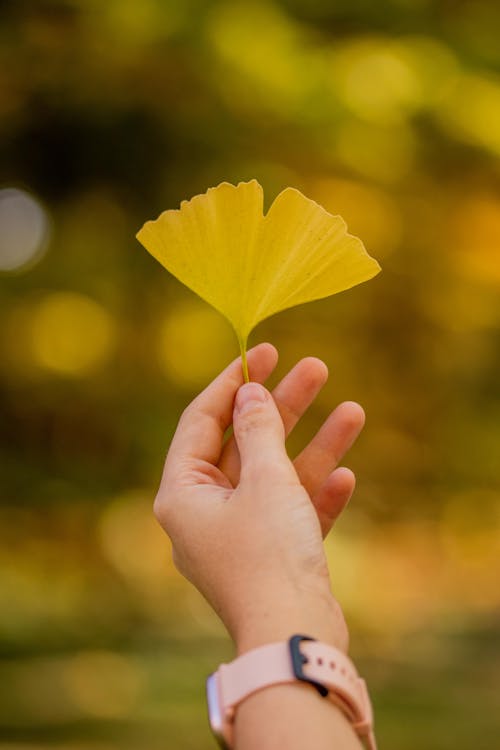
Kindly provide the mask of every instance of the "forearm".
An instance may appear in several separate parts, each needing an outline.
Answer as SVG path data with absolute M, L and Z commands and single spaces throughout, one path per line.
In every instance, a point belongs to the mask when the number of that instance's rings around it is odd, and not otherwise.
M 237 711 L 235 727 L 235 750 L 303 750 L 308 747 L 317 750 L 360 750 L 361 746 L 360 741 L 342 712 L 326 698 L 322 698 L 314 688 L 305 684 L 296 683 L 269 687 L 252 695 L 241 704 Z

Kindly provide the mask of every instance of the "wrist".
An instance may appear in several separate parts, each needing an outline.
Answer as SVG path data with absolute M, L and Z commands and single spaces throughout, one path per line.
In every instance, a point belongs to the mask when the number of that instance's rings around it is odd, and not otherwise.
M 309 635 L 326 644 L 331 645 L 347 654 L 349 637 L 345 620 L 338 603 L 330 593 L 328 595 L 289 601 L 276 596 L 274 600 L 265 607 L 252 608 L 251 601 L 245 616 L 241 617 L 231 633 L 238 655 L 263 645 L 275 642 L 288 640 L 291 634 L 298 633 Z

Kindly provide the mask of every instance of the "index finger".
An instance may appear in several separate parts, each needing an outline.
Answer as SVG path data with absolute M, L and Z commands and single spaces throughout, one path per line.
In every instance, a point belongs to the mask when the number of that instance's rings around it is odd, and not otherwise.
M 170 447 L 165 467 L 175 474 L 198 461 L 204 461 L 216 465 L 222 450 L 222 444 L 225 431 L 232 421 L 234 399 L 238 389 L 243 383 L 241 357 L 238 357 L 202 392 L 191 402 L 182 414 Z M 271 373 L 277 364 L 278 354 L 274 346 L 268 343 L 262 343 L 249 350 L 247 356 L 251 379 L 257 382 L 263 382 Z

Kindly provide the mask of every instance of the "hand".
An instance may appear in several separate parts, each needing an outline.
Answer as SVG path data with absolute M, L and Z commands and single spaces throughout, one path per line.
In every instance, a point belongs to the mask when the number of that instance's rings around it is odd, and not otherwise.
M 277 352 L 270 344 L 262 344 L 247 353 L 252 383 L 242 386 L 241 363 L 238 358 L 187 407 L 180 420 L 167 457 L 161 485 L 155 503 L 155 513 L 173 542 L 174 561 L 181 572 L 199 589 L 222 618 L 240 651 L 302 631 L 346 649 L 347 632 L 341 611 L 331 593 L 322 539 L 353 493 L 355 478 L 350 470 L 334 468 L 361 430 L 365 419 L 361 407 L 348 401 L 337 408 L 292 464 L 285 451 L 285 439 L 327 379 L 326 365 L 312 357 L 299 362 L 271 394 L 256 382 L 265 381 L 277 363 Z M 223 436 L 232 421 L 235 435 L 223 446 Z

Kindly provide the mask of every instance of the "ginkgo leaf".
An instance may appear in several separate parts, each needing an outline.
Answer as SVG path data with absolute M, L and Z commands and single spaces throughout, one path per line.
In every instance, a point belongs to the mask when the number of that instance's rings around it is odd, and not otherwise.
M 245 377 L 247 381 L 246 345 L 249 334 L 258 323 L 274 313 L 299 304 L 329 296 L 372 278 L 380 271 L 380 266 L 366 251 L 360 239 L 349 234 L 342 218 L 331 214 L 294 188 L 287 188 L 278 195 L 265 216 L 263 210 L 263 189 L 256 180 L 233 185 L 225 182 L 203 194 L 181 203 L 180 209 L 164 211 L 155 221 L 147 221 L 137 235 L 137 239 L 166 269 L 225 316 L 234 328 L 239 341 Z

